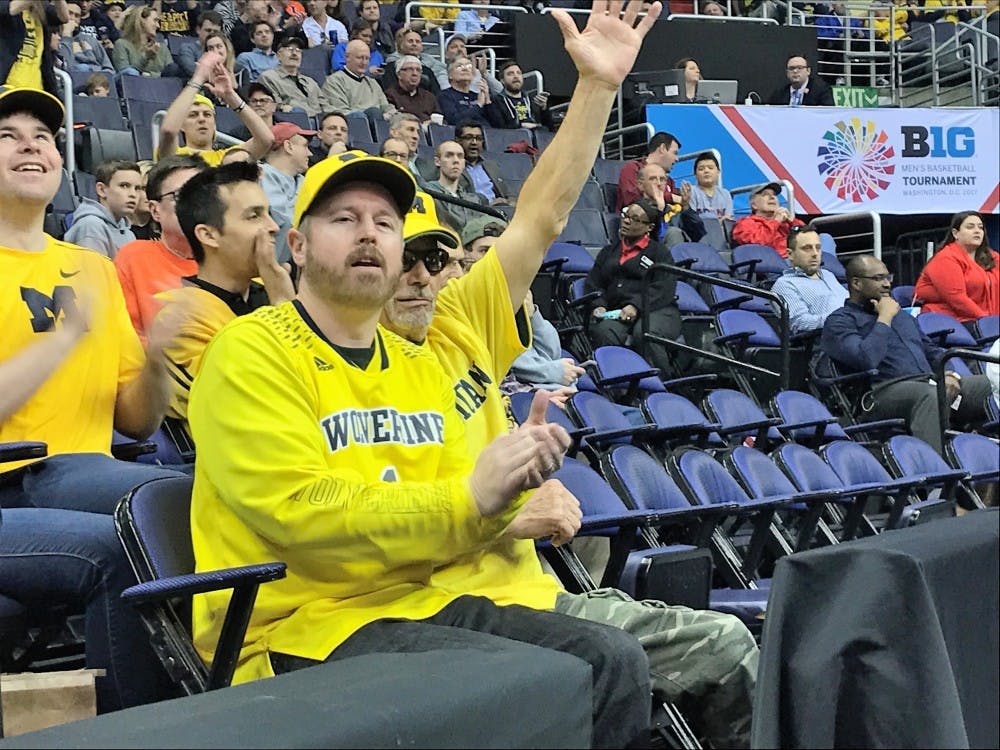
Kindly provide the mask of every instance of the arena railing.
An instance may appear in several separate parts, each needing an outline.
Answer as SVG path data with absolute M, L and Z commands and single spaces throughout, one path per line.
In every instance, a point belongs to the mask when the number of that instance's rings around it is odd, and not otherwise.
M 821 216 L 814 218 L 810 223 L 819 231 L 829 233 L 840 246 L 849 245 L 861 245 L 852 249 L 838 250 L 837 255 L 842 258 L 855 255 L 870 254 L 881 260 L 883 255 L 881 216 L 875 211 L 861 211 Z M 865 231 L 853 231 L 853 227 L 860 223 L 865 227 Z M 865 241 L 870 238 L 870 242 Z
M 64 166 L 70 176 L 74 176 L 76 169 L 75 140 L 75 132 L 74 128 L 75 120 L 73 96 L 73 81 L 67 72 L 54 67 L 54 72 L 62 85 L 62 100 L 65 112 L 64 120 L 65 142 Z

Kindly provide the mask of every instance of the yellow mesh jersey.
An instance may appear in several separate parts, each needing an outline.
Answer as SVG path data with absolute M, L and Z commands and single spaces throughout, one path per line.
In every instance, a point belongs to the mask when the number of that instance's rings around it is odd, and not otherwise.
M 226 153 L 234 148 L 242 147 L 242 143 L 220 149 L 206 150 L 201 150 L 193 149 L 187 146 L 178 147 L 176 150 L 176 155 L 195 155 L 201 157 L 209 166 L 216 167 L 222 164 L 222 160 Z
M 0 340 L 0 361 L 8 359 L 50 332 L 53 325 L 62 326 L 67 314 L 74 315 L 81 298 L 89 300 L 90 330 L 54 372 L 18 411 L 0 424 L 0 442 L 34 440 L 47 442 L 49 455 L 77 452 L 110 453 L 115 403 L 120 386 L 136 378 L 144 363 L 144 353 L 130 321 L 112 262 L 96 252 L 48 237 L 44 252 L 28 252 L 0 246 L 0 308 L 5 329 Z M 20 463 L 5 463 L 3 470 L 16 469 Z
M 469 457 L 473 462 L 490 440 L 508 430 L 507 404 L 498 386 L 513 361 L 531 343 L 520 339 L 506 280 L 495 252 L 487 252 L 466 276 L 450 281 L 438 297 L 437 308 L 426 342 L 452 380 L 458 411 L 465 420 Z M 543 572 L 532 541 L 502 537 L 486 549 L 473 551 L 436 570 L 432 578 L 433 584 L 455 592 L 487 597 L 499 604 L 519 604 L 539 609 L 552 609 L 560 587 L 555 579 Z
M 25 27 L 25 35 L 21 46 L 9 71 L 5 85 L 11 87 L 36 89 L 41 90 L 43 86 L 41 70 L 43 49 L 42 45 L 48 43 L 43 27 L 33 12 L 29 11 L 21 11 L 21 17 Z
M 156 295 L 166 310 L 171 304 L 188 303 L 188 312 L 178 334 L 165 350 L 166 363 L 170 377 L 170 400 L 166 415 L 183 421 L 187 428 L 187 410 L 190 387 L 200 368 L 206 347 L 216 333 L 236 316 L 232 310 L 222 299 L 208 291 L 194 286 L 188 286 L 162 292 Z
M 461 594 L 428 585 L 433 567 L 479 546 L 509 524 L 511 513 L 481 519 L 467 488 L 469 465 L 462 422 L 455 411 L 451 386 L 431 354 L 379 328 L 374 356 L 365 371 L 347 362 L 309 325 L 292 302 L 260 309 L 227 325 L 211 342 L 191 392 L 188 416 L 198 450 L 192 507 L 192 536 L 198 571 L 272 561 L 288 563 L 287 578 L 261 586 L 236 672 L 237 683 L 271 675 L 268 650 L 321 660 L 358 628 L 378 618 L 428 618 Z M 210 659 L 230 594 L 223 592 L 194 597 L 193 623 L 196 646 Z

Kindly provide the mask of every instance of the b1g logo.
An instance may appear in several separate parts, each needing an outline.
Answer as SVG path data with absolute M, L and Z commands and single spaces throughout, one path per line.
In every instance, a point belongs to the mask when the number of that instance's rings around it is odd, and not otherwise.
M 909 158 L 933 157 L 938 158 L 972 158 L 975 153 L 975 134 L 973 128 L 960 126 L 946 128 L 939 126 L 926 127 L 922 126 L 902 126 L 900 130 L 903 137 L 902 157 Z
M 827 189 L 843 200 L 858 203 L 873 199 L 888 188 L 895 170 L 894 150 L 885 131 L 880 129 L 871 121 L 862 122 L 861 118 L 851 118 L 846 121 L 840 121 L 824 134 L 817 152 L 819 172 Z

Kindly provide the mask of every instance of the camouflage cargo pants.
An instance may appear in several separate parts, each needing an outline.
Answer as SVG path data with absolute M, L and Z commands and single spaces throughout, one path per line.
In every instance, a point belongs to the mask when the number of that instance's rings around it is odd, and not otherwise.
M 759 651 L 752 635 L 736 617 L 716 612 L 669 605 L 655 600 L 636 601 L 616 589 L 600 589 L 582 594 L 559 593 L 555 607 L 557 612 L 618 627 L 632 634 L 640 641 L 648 656 L 653 688 L 658 697 L 678 705 L 692 724 L 696 734 L 710 742 L 713 747 L 749 747 L 752 701 L 757 671 Z

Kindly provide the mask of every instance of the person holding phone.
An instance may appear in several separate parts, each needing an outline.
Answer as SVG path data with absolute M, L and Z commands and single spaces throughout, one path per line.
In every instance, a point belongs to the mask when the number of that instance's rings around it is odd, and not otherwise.
M 680 315 L 675 300 L 676 278 L 658 271 L 651 281 L 647 278 L 653 264 L 669 264 L 673 262 L 669 250 L 656 239 L 662 213 L 650 199 L 640 198 L 624 208 L 621 213 L 620 239 L 604 247 L 597 256 L 585 282 L 585 293 L 599 292 L 591 312 L 589 334 L 594 347 L 609 345 L 626 346 L 630 336 L 632 341 L 641 343 L 645 324 L 649 332 L 665 338 L 676 339 L 681 331 Z M 663 347 L 653 347 L 653 364 L 666 373 L 674 369 Z M 647 321 L 641 321 L 643 306 L 643 288 L 649 284 Z
M 527 128 L 532 129 L 542 126 L 548 118 L 548 92 L 540 91 L 531 97 L 523 91 L 523 73 L 517 61 L 509 61 L 500 68 L 500 77 L 504 90 L 494 98 L 486 108 L 486 115 L 493 127 L 506 129 Z

